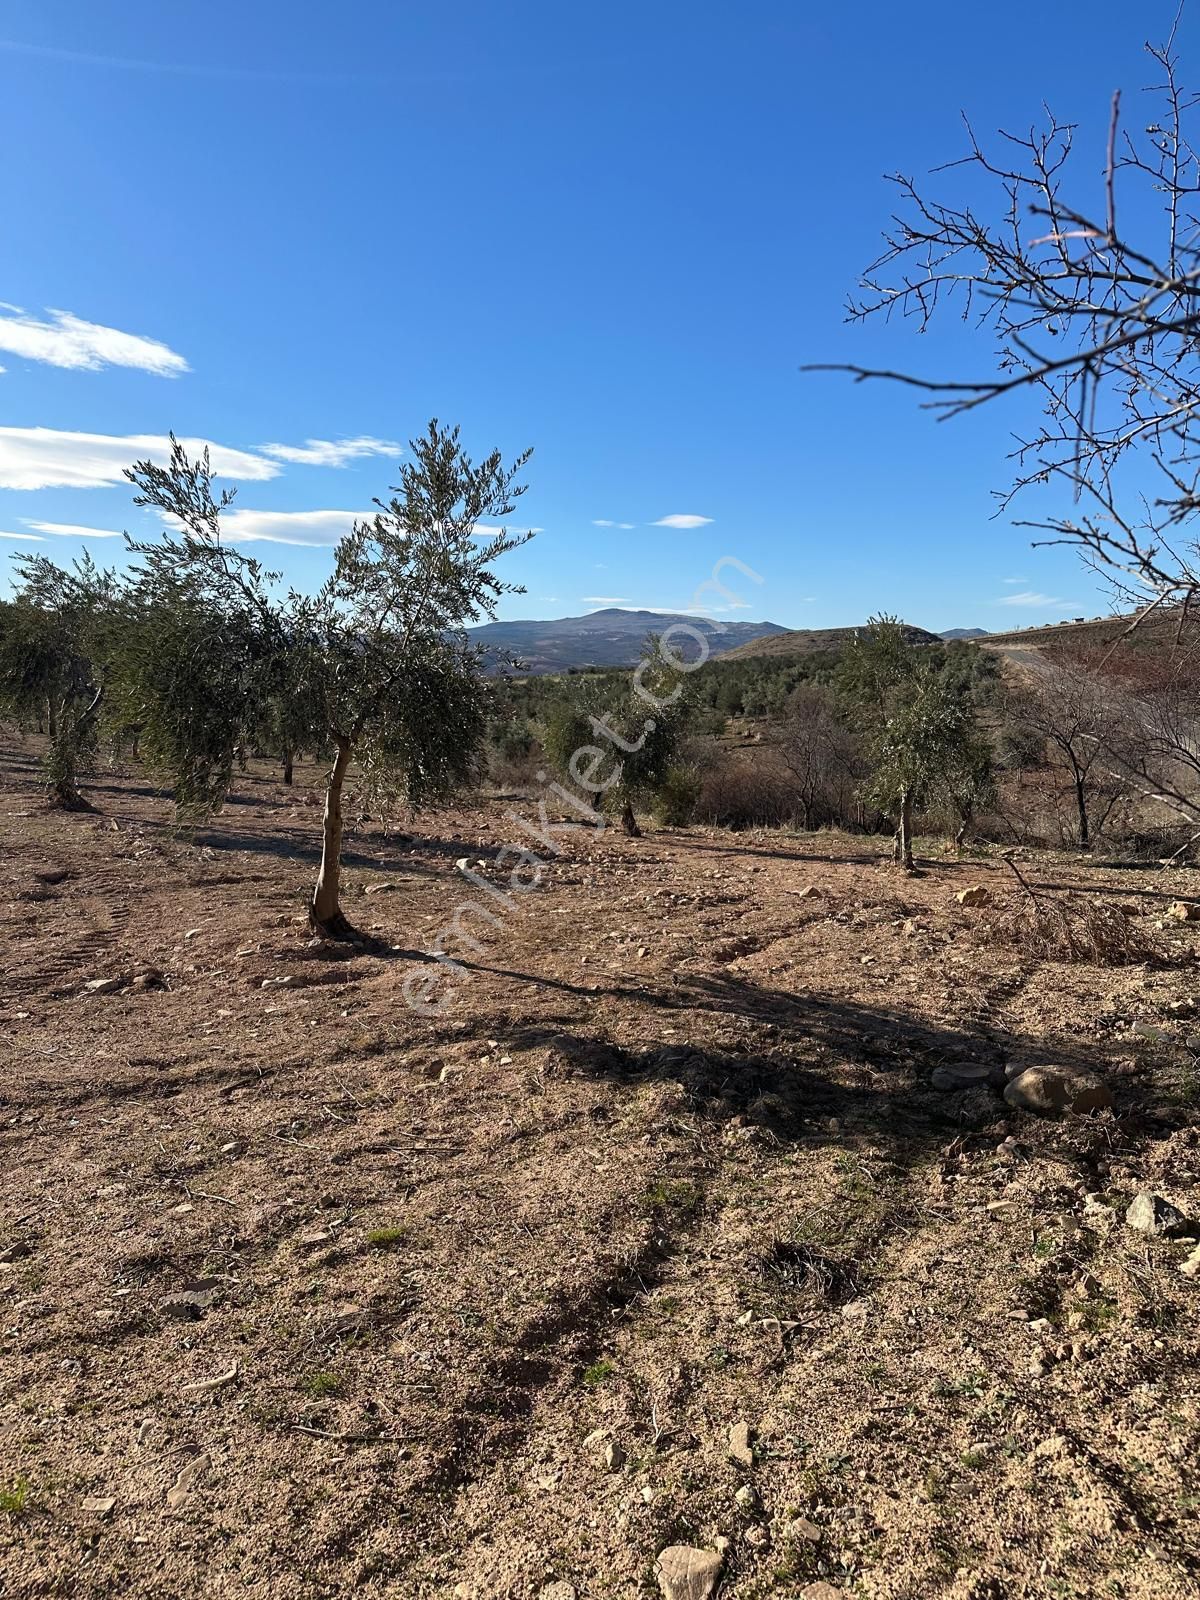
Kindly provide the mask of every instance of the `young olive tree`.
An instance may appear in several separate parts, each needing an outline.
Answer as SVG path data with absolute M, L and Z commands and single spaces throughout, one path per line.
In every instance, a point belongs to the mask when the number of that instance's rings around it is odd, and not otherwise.
M 681 754 L 693 712 L 693 701 L 685 691 L 684 670 L 668 651 L 662 651 L 657 638 L 647 640 L 642 662 L 630 677 L 599 683 L 582 680 L 580 690 L 552 705 L 546 717 L 543 740 L 547 758 L 556 769 L 586 791 L 599 807 L 616 815 L 628 837 L 641 837 L 635 806 L 665 798 L 669 789 L 686 786 L 681 768 Z
M 487 529 L 487 521 L 508 515 L 525 488 L 516 481 L 531 451 L 506 466 L 497 450 L 476 465 L 462 448 L 458 431 L 434 422 L 411 446 L 397 486 L 337 547 L 333 574 L 315 595 L 276 598 L 273 576 L 222 542 L 219 518 L 233 492 L 214 493 L 208 458 L 192 464 L 174 440 L 168 468 L 139 463 L 128 475 L 139 491 L 134 503 L 157 507 L 184 530 L 134 547 L 143 557 L 142 586 L 169 633 L 160 659 L 171 659 L 188 686 L 180 696 L 168 676 L 142 677 L 157 750 L 175 774 L 211 804 L 229 787 L 237 744 L 261 722 L 261 697 L 280 688 L 311 712 L 287 724 L 295 744 L 333 750 L 326 785 L 320 866 L 310 905 L 310 922 L 326 938 L 354 938 L 340 902 L 344 786 L 356 759 L 368 789 L 415 803 L 440 796 L 469 776 L 486 727 L 489 694 L 479 650 L 469 645 L 463 627 L 479 615 L 492 616 L 500 596 L 521 590 L 495 577 L 491 565 L 530 536 Z M 228 683 L 221 660 L 189 637 L 222 624 L 234 631 Z
M 132 576 L 133 619 L 118 662 L 116 691 L 125 723 L 139 727 L 140 746 L 150 765 L 173 782 L 178 816 L 191 822 L 220 811 L 231 784 L 239 755 L 256 727 L 265 680 L 286 652 L 288 604 L 276 596 L 277 575 L 230 546 L 223 536 L 220 517 L 236 496 L 233 488 L 217 489 L 207 450 L 193 462 L 172 434 L 168 464 L 139 461 L 125 475 L 135 487 L 134 504 L 162 512 L 168 524 L 156 540 L 125 539 L 138 561 Z
M 949 765 L 941 786 L 957 823 L 954 841 L 955 849 L 961 852 L 972 824 L 978 812 L 997 803 L 998 792 L 994 775 L 994 759 L 990 741 L 976 730 L 970 729 Z
M 461 446 L 459 428 L 443 428 L 434 419 L 423 436 L 413 439 L 396 487 L 374 516 L 358 524 L 339 546 L 333 576 L 313 600 L 297 604 L 297 619 L 318 678 L 324 728 L 335 753 L 326 788 L 321 863 L 309 914 L 315 928 L 331 937 L 353 933 L 339 909 L 343 788 L 353 760 L 360 760 L 367 788 L 416 803 L 438 798 L 472 775 L 486 729 L 491 696 L 479 647 L 470 646 L 463 629 L 479 616 L 493 617 L 500 597 L 523 590 L 495 576 L 493 563 L 532 536 L 486 526 L 509 515 L 526 488 L 516 480 L 533 453 L 527 450 L 506 466 L 498 450 L 475 464 Z
M 894 616 L 871 617 L 867 629 L 856 635 L 840 667 L 841 691 L 856 705 L 866 733 L 871 776 L 865 787 L 865 797 L 895 821 L 894 859 L 907 871 L 913 871 L 912 817 L 915 809 L 964 780 L 964 773 L 981 760 L 983 748 L 970 695 L 963 681 L 947 671 L 943 660 L 926 654 L 908 641 L 904 627 Z
M 122 623 L 121 587 L 115 574 L 98 568 L 87 554 L 65 571 L 44 555 L 17 557 L 19 577 L 15 601 L 7 607 L 0 632 L 0 702 L 21 722 L 42 727 L 51 739 L 46 759 L 48 799 L 52 805 L 73 812 L 93 809 L 79 790 L 79 779 L 95 753 L 111 658 Z

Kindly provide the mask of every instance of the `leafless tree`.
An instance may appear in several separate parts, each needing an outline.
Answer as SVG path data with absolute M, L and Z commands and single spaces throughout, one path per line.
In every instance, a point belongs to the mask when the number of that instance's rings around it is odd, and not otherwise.
M 1058 651 L 1046 653 L 1043 668 L 1010 691 L 1004 709 L 1007 720 L 1041 739 L 1051 767 L 1063 775 L 1075 820 L 1077 843 L 1087 848 L 1126 788 L 1116 769 L 1126 764 L 1126 742 L 1122 736 L 1129 725 L 1113 686 L 1099 669 L 1102 661 Z
M 846 823 L 852 818 L 857 789 L 867 772 L 859 744 L 846 725 L 837 696 L 821 684 L 800 684 L 792 691 L 774 741 L 782 761 L 794 781 L 802 826 L 812 829 L 831 822 Z
M 1157 802 L 1195 826 L 1200 823 L 1200 643 L 1190 636 L 1186 647 L 1170 653 L 1146 650 L 1116 655 L 1107 666 L 1120 718 L 1101 742 L 1102 757 L 1119 776 L 1145 798 Z
M 1023 487 L 1061 483 L 1071 489 L 1066 513 L 1021 522 L 1045 535 L 1041 542 L 1072 544 L 1139 610 L 1178 608 L 1181 631 L 1200 593 L 1200 549 L 1193 521 L 1200 502 L 1200 167 L 1192 130 L 1200 115 L 1200 98 L 1180 85 L 1175 45 L 1179 16 L 1165 45 L 1145 47 L 1154 65 L 1153 112 L 1135 133 L 1126 126 L 1120 90 L 1112 95 L 1104 149 L 1077 150 L 1076 128 L 1046 113 L 1046 124 L 1022 134 L 1002 133 L 994 150 L 985 149 L 968 122 L 965 156 L 937 170 L 947 193 L 934 199 L 909 176 L 895 175 L 902 205 L 849 310 L 850 320 L 902 316 L 923 330 L 951 308 L 991 337 L 996 371 L 977 380 L 936 378 L 860 366 L 840 366 L 858 379 L 890 378 L 927 392 L 926 406 L 945 419 L 1022 390 L 1037 396 L 1041 410 L 1014 452 L 1013 481 L 998 493 L 1003 509 Z M 977 209 L 980 186 L 995 204 Z

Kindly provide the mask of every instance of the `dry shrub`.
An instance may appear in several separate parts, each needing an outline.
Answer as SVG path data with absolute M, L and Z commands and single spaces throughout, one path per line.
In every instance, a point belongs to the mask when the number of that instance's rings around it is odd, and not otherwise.
M 795 823 L 799 812 L 795 782 L 775 753 L 766 747 L 750 752 L 712 751 L 702 766 L 700 790 L 693 815 L 697 822 L 743 831 L 754 827 L 777 827 Z
M 808 1243 L 776 1239 L 759 1263 L 760 1269 L 766 1277 L 791 1292 L 804 1293 L 831 1304 L 843 1304 L 857 1297 L 860 1291 L 860 1272 L 856 1261 L 832 1258 Z
M 1105 966 L 1140 964 L 1159 954 L 1151 937 L 1136 924 L 1123 906 L 1079 895 L 1052 896 L 1023 890 L 1011 894 L 984 913 L 977 925 L 978 936 L 985 942 L 1013 947 L 1042 959 Z

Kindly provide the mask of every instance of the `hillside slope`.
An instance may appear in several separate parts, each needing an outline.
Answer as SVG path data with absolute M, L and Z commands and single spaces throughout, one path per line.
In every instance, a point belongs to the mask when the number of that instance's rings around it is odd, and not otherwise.
M 805 629 L 778 631 L 767 636 L 751 640 L 723 653 L 726 659 L 736 660 L 762 656 L 781 657 L 843 650 L 866 624 L 823 629 Z M 937 644 L 942 642 L 938 635 L 915 626 L 904 624 L 906 638 L 913 644 Z
M 498 666 L 505 657 L 517 657 L 525 671 L 536 674 L 561 671 L 574 667 L 632 667 L 641 659 L 643 644 L 648 634 L 659 633 L 674 625 L 685 625 L 705 635 L 712 655 L 723 655 L 762 636 L 785 633 L 783 626 L 766 621 L 722 623 L 703 617 L 610 607 L 580 616 L 546 620 L 530 619 L 491 622 L 468 630 L 469 637 L 494 653 L 494 664 Z M 687 656 L 686 637 L 676 640 L 676 647 Z
M 1137 613 L 1133 612 L 1086 620 L 1077 620 L 988 635 L 983 647 L 996 650 L 1062 648 L 1077 650 L 1110 645 L 1128 630 Z M 1180 610 L 1176 608 L 1146 617 L 1136 628 L 1136 637 L 1141 640 L 1151 640 L 1156 644 L 1171 645 L 1177 637 L 1180 621 Z

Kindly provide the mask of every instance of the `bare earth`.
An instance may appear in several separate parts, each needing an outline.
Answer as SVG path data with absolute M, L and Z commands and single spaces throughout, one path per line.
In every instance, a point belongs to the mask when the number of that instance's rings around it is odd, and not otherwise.
M 1058 857 L 1026 861 L 1033 880 L 1100 892 L 1136 912 L 1169 959 L 1151 967 L 1064 966 L 986 944 L 955 890 L 1011 882 L 1000 860 L 931 860 L 909 881 L 881 862 L 881 840 L 671 830 L 636 841 L 583 828 L 473 958 L 442 1018 L 416 1016 L 400 995 L 422 949 L 471 891 L 454 860 L 490 861 L 536 801 L 497 801 L 418 820 L 406 839 L 365 823 L 350 842 L 346 911 L 395 950 L 346 954 L 311 944 L 302 917 L 314 869 L 318 809 L 256 762 L 225 811 L 192 842 L 172 836 L 169 806 L 139 771 L 97 777 L 95 817 L 46 813 L 32 744 L 7 746 L 0 770 L 0 1052 L 0 1595 L 375 1596 L 517 1600 L 652 1596 L 662 1547 L 727 1540 L 721 1594 L 743 1600 L 831 1592 L 891 1600 L 1069 1596 L 1163 1600 L 1200 1594 L 1197 1362 L 1200 1283 L 1177 1270 L 1193 1246 L 1136 1233 L 1121 1220 L 1133 1193 L 1147 1187 L 1200 1217 L 1195 1012 L 1200 923 L 1154 927 L 1171 900 L 1198 892 L 1194 871 L 1100 870 Z M 959 1061 L 1085 1065 L 1113 1089 L 1116 1111 L 1052 1122 L 1007 1107 L 996 1087 L 936 1090 L 932 1070 Z M 156 971 L 166 985 L 87 991 L 88 981 Z M 753 1460 L 730 1458 L 730 1429 L 748 1424 Z

